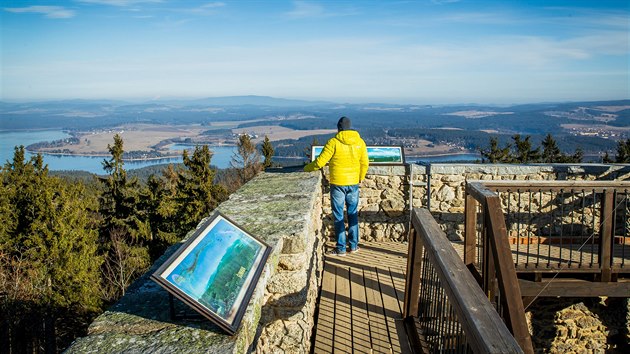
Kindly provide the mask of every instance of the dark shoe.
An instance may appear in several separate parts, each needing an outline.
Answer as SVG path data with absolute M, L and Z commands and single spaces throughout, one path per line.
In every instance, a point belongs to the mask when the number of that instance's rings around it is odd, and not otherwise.
M 351 249 L 347 252 L 350 254 L 358 253 L 360 248 L 357 245 L 357 248 L 353 250 L 354 249 Z
M 346 252 L 342 252 L 336 249 L 334 249 L 325 253 L 327 254 L 325 255 L 330 256 L 346 256 Z

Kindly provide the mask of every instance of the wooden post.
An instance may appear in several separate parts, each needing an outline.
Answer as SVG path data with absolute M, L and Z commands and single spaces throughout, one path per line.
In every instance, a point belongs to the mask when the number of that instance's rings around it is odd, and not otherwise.
M 484 232 L 483 236 L 484 238 L 483 245 L 484 255 L 483 259 L 484 265 L 483 284 L 485 292 L 491 302 L 496 306 L 496 294 L 497 288 L 495 259 L 494 259 L 490 242 L 492 235 L 490 228 L 491 224 L 490 214 L 487 209 L 484 212 Z
M 410 316 L 418 316 L 418 300 L 419 296 L 423 250 L 422 242 L 415 229 L 413 226 L 410 230 L 408 248 L 408 256 L 406 274 L 403 318 L 407 318 Z
M 614 229 L 613 231 L 614 199 L 614 189 L 607 189 L 603 194 L 601 217 L 599 253 L 599 257 L 601 273 L 601 282 L 611 282 L 611 268 L 612 246 Z
M 478 203 L 474 197 L 467 193 L 465 199 L 465 229 L 464 244 L 464 264 L 469 265 L 475 263 L 476 259 L 476 241 L 477 235 L 476 231 L 477 219 L 477 209 Z
M 429 212 L 423 209 L 415 209 L 413 217 L 413 223 L 418 236 L 422 239 L 426 261 L 431 263 L 443 289 L 467 338 L 467 342 L 475 353 L 513 353 L 534 352 L 521 349 L 521 344 L 517 342 L 495 309 L 487 300 L 484 294 L 442 230 Z M 444 334 L 444 328 L 436 328 L 437 335 Z
M 489 241 L 495 260 L 499 286 L 502 295 L 501 298 L 506 311 L 505 315 L 508 325 L 517 341 L 525 353 L 534 353 L 531 337 L 528 331 L 522 299 L 511 250 L 507 236 L 507 230 L 504 217 L 501 206 L 500 200 L 498 196 L 494 196 L 486 199 L 486 212 L 490 221 L 489 225 Z

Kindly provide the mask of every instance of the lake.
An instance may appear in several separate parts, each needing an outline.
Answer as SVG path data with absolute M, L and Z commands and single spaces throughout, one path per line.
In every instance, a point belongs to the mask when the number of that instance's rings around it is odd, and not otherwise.
M 58 140 L 70 137 L 70 135 L 58 130 L 48 130 L 46 131 L 28 131 L 12 132 L 0 131 L 0 162 L 3 166 L 7 161 L 12 161 L 14 154 L 14 147 L 21 145 L 27 146 L 37 142 Z M 49 170 L 53 171 L 66 170 L 78 170 L 98 174 L 104 174 L 102 163 L 105 157 L 74 156 L 70 155 L 44 155 L 44 163 L 48 164 Z M 237 147 L 229 146 L 210 146 L 210 149 L 213 153 L 211 163 L 219 168 L 226 168 L 230 166 L 230 162 Z M 182 163 L 182 158 L 180 156 L 175 158 L 168 158 L 151 160 L 131 161 L 125 161 L 125 168 L 129 170 L 160 164 L 173 163 Z M 194 148 L 194 146 L 181 144 L 176 144 L 170 149 L 182 151 L 186 149 Z M 27 159 L 34 155 L 26 152 Z
M 12 132 L 0 131 L 0 162 L 3 166 L 6 161 L 11 161 L 14 154 L 14 147 L 21 145 L 27 146 L 36 142 L 60 140 L 71 136 L 59 130 L 46 130 L 44 131 L 28 131 Z M 51 171 L 68 170 L 78 170 L 98 174 L 104 174 L 102 163 L 105 157 L 98 157 L 63 155 L 43 155 L 46 163 Z M 406 162 L 414 162 L 419 161 L 432 163 L 462 161 L 473 162 L 481 158 L 476 154 L 457 154 L 448 155 L 421 157 L 409 157 Z M 222 168 L 230 167 L 230 162 L 237 148 L 233 146 L 209 146 L 213 154 L 211 161 L 212 165 Z M 179 157 L 125 162 L 125 168 L 129 170 L 160 164 L 175 163 L 181 163 L 183 158 Z M 170 150 L 181 151 L 185 149 L 194 149 L 194 145 L 184 144 L 174 144 L 169 147 Z M 32 153 L 26 152 L 27 159 L 31 157 Z M 300 164 L 301 160 L 295 163 Z

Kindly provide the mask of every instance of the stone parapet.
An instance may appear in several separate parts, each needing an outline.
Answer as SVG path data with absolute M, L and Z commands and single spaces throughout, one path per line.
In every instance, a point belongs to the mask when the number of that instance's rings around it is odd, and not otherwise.
M 361 185 L 359 211 L 359 223 L 361 239 L 371 241 L 393 240 L 398 241 L 406 241 L 409 226 L 410 204 L 414 207 L 427 207 L 428 180 L 430 180 L 430 210 L 451 241 L 459 241 L 463 240 L 465 186 L 466 180 L 610 180 L 630 178 L 630 166 L 621 164 L 534 164 L 522 165 L 500 164 L 433 164 L 429 166 L 414 164 L 403 166 L 370 166 L 365 180 Z M 323 197 L 325 234 L 333 238 L 333 226 L 331 215 L 328 176 L 328 169 L 324 168 Z
M 271 246 L 272 252 L 250 301 L 238 332 L 233 336 L 228 335 L 208 320 L 200 317 L 179 301 L 175 300 L 176 320 L 170 317 L 168 292 L 148 278 L 180 245 L 174 245 L 154 264 L 148 272 L 134 283 L 120 301 L 94 320 L 88 330 L 88 335 L 77 340 L 67 349 L 66 353 L 93 353 L 116 352 L 141 353 L 241 353 L 254 351 L 261 352 L 309 352 L 318 285 L 317 275 L 322 266 L 321 243 L 321 174 L 299 173 L 263 173 L 242 187 L 217 209 L 252 234 L 259 237 Z

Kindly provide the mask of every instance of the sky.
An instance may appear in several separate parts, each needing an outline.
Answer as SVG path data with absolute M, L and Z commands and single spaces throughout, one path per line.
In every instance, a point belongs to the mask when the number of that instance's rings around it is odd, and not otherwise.
M 518 0 L 303 1 L 81 0 L 68 1 L 2 0 L 0 5 L 0 100 L 112 99 L 149 100 L 249 95 L 355 103 L 371 102 L 425 104 L 472 103 L 497 104 L 630 99 L 630 0 L 546 0 Z

